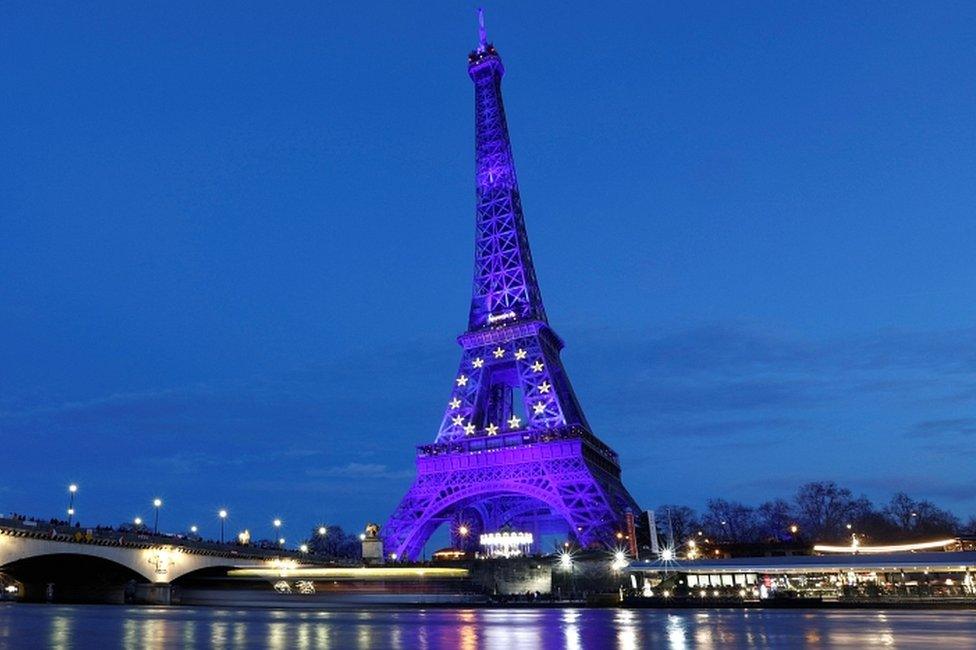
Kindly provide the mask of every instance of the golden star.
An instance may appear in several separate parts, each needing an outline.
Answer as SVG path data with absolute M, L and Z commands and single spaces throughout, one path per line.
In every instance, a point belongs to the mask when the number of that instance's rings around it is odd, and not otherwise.
M 456 381 L 458 386 L 464 386 L 468 383 L 468 378 L 464 375 L 463 374 L 458 377 Z
M 455 397 L 456 398 L 452 399 L 449 403 L 449 406 L 453 409 L 458 409 L 461 404 L 461 400 Z
M 499 427 L 492 423 L 484 429 L 486 430 L 488 436 L 493 436 L 498 434 Z
M 453 425 L 457 426 L 461 426 L 463 423 L 463 416 L 459 415 L 458 415 L 454 417 L 453 416 L 452 421 Z
M 539 401 L 533 405 L 533 409 L 535 414 L 542 414 L 545 410 L 545 403 Z
M 481 368 L 484 364 L 484 360 L 482 358 L 478 357 L 479 358 L 475 358 L 472 362 L 472 366 L 477 369 L 477 368 Z
M 533 371 L 537 373 L 542 371 L 544 367 L 543 362 L 542 364 L 541 360 L 537 360 L 531 367 Z
M 516 360 L 523 360 L 527 357 L 527 353 L 523 348 L 522 350 L 521 348 L 516 351 L 515 356 Z
M 464 426 L 464 430 L 466 435 L 473 435 L 475 431 L 476 427 L 471 423 L 468 424 Z
M 543 382 L 543 383 L 539 385 L 538 389 L 540 393 L 544 393 L 544 394 L 549 392 L 551 388 L 551 385 L 546 381 Z
M 497 347 L 493 352 L 493 354 L 496 359 L 499 358 L 503 357 L 505 353 L 504 349 L 500 347 Z
M 508 420 L 508 424 L 511 429 L 518 429 L 522 420 L 518 416 L 513 414 L 511 418 Z

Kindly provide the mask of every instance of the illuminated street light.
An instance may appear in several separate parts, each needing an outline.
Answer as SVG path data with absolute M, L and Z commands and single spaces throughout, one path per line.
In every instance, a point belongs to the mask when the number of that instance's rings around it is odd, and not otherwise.
M 792 524 L 789 528 L 790 532 L 794 535 L 798 532 L 799 528 L 796 524 Z
M 284 537 L 282 537 L 278 539 L 278 543 L 280 546 L 284 546 L 285 542 L 286 541 Z
M 133 522 L 136 527 L 141 527 L 143 523 L 143 522 L 142 518 L 138 516 L 134 518 Z
M 198 531 L 198 527 L 195 525 L 191 525 L 190 527 L 190 531 L 192 534 L 196 534 Z
M 318 529 L 318 534 L 323 537 L 326 536 L 327 532 L 327 528 L 324 526 L 320 526 Z
M 364 541 L 366 538 L 366 537 L 365 533 L 360 533 L 359 536 L 360 541 Z
M 220 509 L 218 514 L 220 521 L 220 537 L 221 543 L 224 543 L 224 522 L 228 515 L 227 511 L 224 509 Z
M 153 501 L 153 506 L 155 510 L 154 523 L 154 534 L 158 534 L 158 524 L 159 510 L 163 503 L 161 499 L 157 497 Z
M 568 552 L 563 552 L 560 556 L 560 567 L 564 570 L 571 570 L 573 567 L 573 562 L 571 554 Z
M 73 505 L 74 497 L 79 487 L 73 483 L 68 486 L 69 496 L 69 504 L 67 509 L 68 519 L 68 525 L 71 525 L 73 516 L 75 513 Z
M 468 526 L 461 524 L 458 529 L 458 533 L 461 537 L 465 537 L 468 535 L 469 531 Z
M 301 553 L 308 553 L 309 549 L 308 545 L 304 543 L 300 545 L 299 549 Z
M 613 555 L 613 560 L 611 564 L 611 568 L 615 571 L 619 571 L 626 567 L 628 563 L 627 562 L 625 553 L 621 550 L 617 550 Z

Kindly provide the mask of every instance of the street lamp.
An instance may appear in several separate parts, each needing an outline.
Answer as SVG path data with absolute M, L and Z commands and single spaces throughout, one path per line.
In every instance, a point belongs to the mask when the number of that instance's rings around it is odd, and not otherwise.
M 190 528 L 191 535 L 192 534 L 196 535 L 198 531 L 198 527 L 196 525 L 191 525 Z
M 142 526 L 143 522 L 142 518 L 138 516 L 134 518 L 133 522 L 134 524 L 137 528 Z
M 69 496 L 69 503 L 67 511 L 68 517 L 68 525 L 71 525 L 73 516 L 75 513 L 73 506 L 74 498 L 78 488 L 76 484 L 73 483 L 68 486 Z
M 224 543 L 224 522 L 228 515 L 227 511 L 224 509 L 220 509 L 218 514 L 220 521 L 220 537 L 221 543 Z
M 159 510 L 163 503 L 161 499 L 157 497 L 153 501 L 153 506 L 155 510 L 154 521 L 154 535 L 158 533 L 158 524 Z
M 318 534 L 323 537 L 326 536 L 327 532 L 327 528 L 324 526 L 320 526 L 318 529 Z
M 304 543 L 300 545 L 299 550 L 302 553 L 308 553 L 309 549 L 308 545 Z
M 275 530 L 274 533 L 275 538 L 280 536 L 280 530 L 282 525 L 282 521 L 280 518 L 276 518 L 272 522 Z

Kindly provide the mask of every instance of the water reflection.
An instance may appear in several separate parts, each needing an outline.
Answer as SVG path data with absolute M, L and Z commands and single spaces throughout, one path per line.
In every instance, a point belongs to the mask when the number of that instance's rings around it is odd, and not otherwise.
M 49 647 L 58 649 L 70 647 L 71 631 L 73 619 L 69 616 L 64 616 L 60 615 L 54 617 L 51 623 L 49 639 Z
M 668 647 L 674 650 L 684 650 L 687 646 L 686 640 L 687 634 L 685 617 L 676 615 L 669 614 L 667 618 L 667 633 Z
M 45 647 L 202 648 L 262 648 L 331 649 L 362 648 L 487 650 L 614 648 L 621 650 L 659 647 L 672 649 L 742 647 L 910 647 L 971 648 L 972 612 L 891 611 L 886 613 L 853 611 L 630 610 L 612 609 L 415 610 L 405 609 L 358 611 L 260 610 L 161 608 L 70 607 L 12 604 L 0 606 L 0 647 L 23 647 L 41 642 Z
M 565 642 L 564 647 L 568 650 L 582 650 L 582 645 L 580 639 L 580 630 L 577 622 L 581 616 L 579 610 L 572 609 L 563 610 L 561 621 Z

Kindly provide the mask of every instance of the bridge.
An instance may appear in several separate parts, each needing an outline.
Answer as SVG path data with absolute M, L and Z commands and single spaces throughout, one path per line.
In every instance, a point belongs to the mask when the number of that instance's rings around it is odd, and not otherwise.
M 24 600 L 124 602 L 127 596 L 136 603 L 169 604 L 173 587 L 182 579 L 209 574 L 223 574 L 234 569 L 272 569 L 285 565 L 289 567 L 309 565 L 304 555 L 290 551 L 193 540 L 175 536 L 100 528 L 79 528 L 28 520 L 0 519 L 0 577 L 15 583 Z

